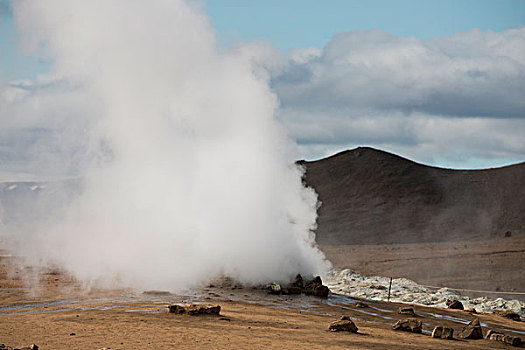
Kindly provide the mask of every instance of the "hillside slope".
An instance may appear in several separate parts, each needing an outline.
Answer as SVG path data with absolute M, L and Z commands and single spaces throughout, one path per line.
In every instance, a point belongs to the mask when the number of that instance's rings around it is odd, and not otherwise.
M 495 169 L 481 170 L 452 170 L 425 166 L 392 154 L 371 148 L 362 147 L 342 152 L 327 158 L 311 162 L 299 161 L 306 167 L 305 182 L 316 190 L 322 203 L 319 212 L 317 238 L 319 244 L 378 244 L 431 242 L 525 235 L 525 163 Z

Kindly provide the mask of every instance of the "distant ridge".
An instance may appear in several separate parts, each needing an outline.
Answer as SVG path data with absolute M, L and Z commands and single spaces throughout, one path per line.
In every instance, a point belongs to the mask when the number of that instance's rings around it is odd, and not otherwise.
M 307 168 L 304 181 L 316 190 L 322 204 L 319 210 L 317 241 L 321 244 L 357 244 L 433 242 L 518 235 L 525 235 L 525 162 L 500 168 L 477 170 L 456 170 L 439 168 L 423 165 L 390 153 L 368 147 L 354 148 L 317 161 L 298 161 Z

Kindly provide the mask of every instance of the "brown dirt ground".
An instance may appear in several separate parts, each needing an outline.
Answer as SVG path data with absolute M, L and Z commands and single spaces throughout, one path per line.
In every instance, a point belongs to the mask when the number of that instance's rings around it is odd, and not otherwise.
M 0 342 L 12 346 L 20 346 L 35 343 L 43 349 L 99 349 L 105 347 L 120 349 L 257 349 L 270 348 L 355 349 L 505 349 L 506 345 L 485 340 L 448 340 L 434 339 L 426 334 L 415 334 L 393 331 L 390 325 L 403 316 L 393 313 L 401 305 L 392 303 L 365 301 L 371 308 L 358 309 L 351 305 L 357 300 L 331 294 L 327 300 L 304 296 L 296 297 L 271 296 L 251 289 L 226 288 L 206 288 L 197 299 L 201 301 L 220 304 L 222 308 L 221 314 L 230 321 L 211 316 L 194 316 L 168 314 L 164 305 L 182 298 L 173 295 L 136 298 L 129 297 L 130 291 L 115 291 L 92 290 L 84 293 L 75 281 L 56 270 L 45 270 L 34 274 L 40 287 L 36 290 L 25 288 L 21 275 L 32 275 L 28 272 L 34 270 L 13 265 L 14 258 L 2 258 L 0 264 Z M 441 324 L 453 327 L 457 332 L 463 327 L 460 323 L 443 320 L 443 316 L 472 320 L 474 315 L 461 311 L 414 307 L 427 333 L 434 325 Z M 492 315 L 476 315 L 482 323 L 489 323 L 494 330 L 506 328 L 525 334 L 525 322 L 516 322 Z M 327 332 L 329 323 L 342 315 L 349 315 L 360 329 L 358 334 Z M 98 296 L 105 299 L 92 299 Z
M 337 267 L 350 268 L 359 273 L 369 276 L 405 277 L 423 284 L 443 287 L 512 292 L 525 292 L 525 237 L 520 236 L 503 239 L 487 239 L 447 242 L 391 244 L 349 245 L 327 246 L 321 247 L 329 260 Z M 504 295 L 483 293 L 484 296 L 501 297 L 508 299 L 514 299 L 525 300 L 525 295 Z M 474 292 L 473 296 L 481 296 Z

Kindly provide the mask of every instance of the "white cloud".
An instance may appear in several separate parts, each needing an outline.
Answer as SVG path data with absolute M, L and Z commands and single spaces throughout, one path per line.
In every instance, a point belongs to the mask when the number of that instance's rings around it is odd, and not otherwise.
M 426 160 L 435 158 L 458 163 L 452 154 L 461 154 L 464 166 L 469 166 L 469 156 L 473 159 L 485 158 L 488 166 L 493 158 L 516 160 L 525 158 L 525 78 L 525 27 L 498 33 L 473 29 L 447 37 L 424 40 L 411 37 L 399 37 L 379 30 L 342 33 L 335 36 L 321 52 L 292 53 L 287 64 L 273 77 L 272 84 L 281 101 L 280 117 L 303 148 L 304 157 L 319 157 L 336 149 L 365 144 L 386 148 L 393 151 L 403 150 L 404 155 Z M 449 152 L 452 147 L 458 152 Z

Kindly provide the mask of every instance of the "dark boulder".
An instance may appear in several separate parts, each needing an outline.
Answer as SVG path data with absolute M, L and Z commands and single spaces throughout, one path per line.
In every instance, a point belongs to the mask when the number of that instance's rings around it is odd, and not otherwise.
M 293 282 L 292 281 L 292 286 L 297 288 L 302 289 L 304 286 L 304 282 L 302 277 L 301 274 L 297 274 Z
M 326 286 L 323 285 L 320 276 L 315 276 L 312 280 L 308 281 L 304 284 L 303 293 L 309 295 L 319 296 L 324 297 L 328 296 L 329 290 Z
M 464 308 L 463 304 L 460 301 L 452 299 L 447 299 L 446 302 L 447 307 L 450 309 L 456 309 L 463 310 Z
M 314 288 L 313 293 L 311 293 L 315 296 L 320 297 L 328 297 L 329 293 L 330 292 L 328 287 L 324 285 L 316 285 Z

